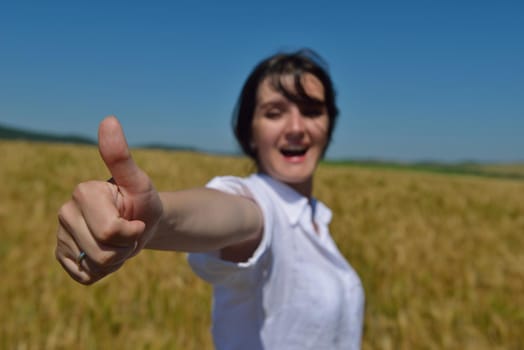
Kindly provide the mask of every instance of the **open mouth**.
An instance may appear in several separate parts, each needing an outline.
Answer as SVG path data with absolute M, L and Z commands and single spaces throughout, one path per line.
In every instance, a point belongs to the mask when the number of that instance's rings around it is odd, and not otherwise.
M 308 149 L 307 147 L 286 147 L 288 148 L 283 148 L 280 150 L 281 154 L 285 157 L 297 157 L 304 156 L 306 153 Z

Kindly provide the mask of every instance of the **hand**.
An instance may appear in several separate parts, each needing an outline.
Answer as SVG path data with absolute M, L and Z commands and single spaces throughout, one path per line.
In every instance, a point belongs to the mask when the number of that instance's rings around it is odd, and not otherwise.
M 73 279 L 83 284 L 91 284 L 120 268 L 125 261 L 139 252 L 151 236 L 162 214 L 162 205 L 159 196 L 150 179 L 133 161 L 121 126 L 115 117 L 109 116 L 100 123 L 98 136 L 100 154 L 112 176 L 112 181 L 89 181 L 77 185 L 70 200 L 61 207 L 58 214 L 59 224 L 57 235 L 56 258 Z M 79 259 L 80 253 L 85 252 L 85 258 Z

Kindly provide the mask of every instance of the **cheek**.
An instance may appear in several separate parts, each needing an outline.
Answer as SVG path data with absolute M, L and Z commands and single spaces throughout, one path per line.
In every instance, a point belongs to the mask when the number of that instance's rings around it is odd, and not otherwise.
M 329 125 L 328 122 L 327 117 L 326 120 L 322 119 L 318 120 L 312 120 L 310 126 L 309 130 L 311 135 L 317 140 L 317 142 L 323 143 L 327 143 Z
M 265 124 L 261 122 L 257 123 L 254 123 L 252 129 L 252 137 L 251 142 L 256 149 L 258 149 L 270 146 L 274 142 L 275 138 L 275 134 L 270 125 Z

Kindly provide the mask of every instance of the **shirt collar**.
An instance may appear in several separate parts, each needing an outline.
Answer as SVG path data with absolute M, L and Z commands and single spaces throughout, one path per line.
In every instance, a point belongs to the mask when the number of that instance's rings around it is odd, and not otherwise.
M 265 174 L 259 173 L 256 176 L 260 179 L 276 193 L 281 200 L 280 203 L 284 210 L 287 217 L 289 218 L 292 225 L 296 225 L 299 221 L 300 217 L 306 212 L 310 210 L 309 205 L 309 199 L 296 191 L 289 186 Z M 315 220 L 326 225 L 331 221 L 332 213 L 325 205 L 314 198 L 311 197 L 312 205 L 315 208 L 314 212 Z

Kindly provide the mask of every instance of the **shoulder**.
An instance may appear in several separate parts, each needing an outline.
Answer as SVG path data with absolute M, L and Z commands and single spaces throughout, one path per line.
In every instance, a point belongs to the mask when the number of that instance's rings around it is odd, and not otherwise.
M 229 193 L 236 194 L 244 194 L 247 188 L 247 184 L 246 183 L 245 178 L 233 176 L 218 176 L 211 179 L 206 185 L 207 188 L 215 189 Z
M 273 223 L 273 217 L 267 193 L 257 179 L 257 173 L 247 177 L 224 176 L 216 177 L 210 180 L 206 187 L 228 193 L 247 197 L 253 200 L 260 208 L 263 218 L 263 228 L 260 236 L 253 240 L 244 242 L 238 245 L 228 247 L 224 250 L 211 252 L 189 253 L 188 260 L 193 270 L 203 279 L 213 284 L 229 285 L 235 289 L 243 289 L 259 280 L 254 277 L 256 273 L 256 267 L 271 244 L 271 239 Z
M 257 201 L 258 202 L 267 200 L 268 194 L 270 189 L 264 182 L 262 175 L 256 173 L 246 177 L 228 176 L 220 176 L 212 178 L 206 185 L 206 187 L 232 194 L 248 197 Z

